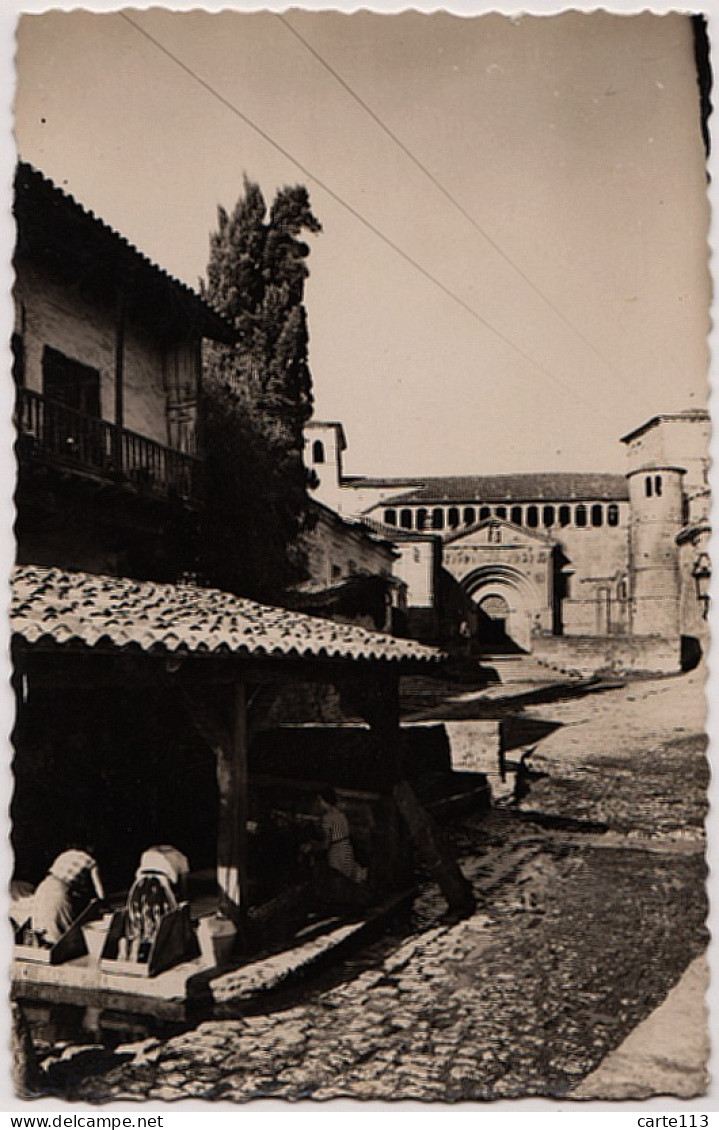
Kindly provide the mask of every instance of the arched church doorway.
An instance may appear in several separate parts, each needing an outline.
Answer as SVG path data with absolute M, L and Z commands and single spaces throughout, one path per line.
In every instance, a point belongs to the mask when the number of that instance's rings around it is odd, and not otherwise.
M 475 615 L 475 646 L 483 653 L 531 653 L 533 626 L 543 606 L 541 590 L 528 575 L 510 564 L 499 562 L 487 562 L 458 578 L 467 596 L 471 599 Z
M 477 635 L 482 651 L 489 653 L 518 653 L 524 651 L 508 632 L 511 610 L 510 604 L 504 596 L 498 593 L 491 593 L 482 597 L 477 603 Z

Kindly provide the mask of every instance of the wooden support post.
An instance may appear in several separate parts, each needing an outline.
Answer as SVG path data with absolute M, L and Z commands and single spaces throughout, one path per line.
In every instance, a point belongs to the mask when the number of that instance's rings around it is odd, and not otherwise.
M 378 741 L 395 802 L 406 829 L 416 865 L 430 874 L 438 884 L 448 903 L 449 911 L 460 916 L 471 913 L 476 905 L 469 885 L 431 816 L 419 802 L 410 783 L 405 776 L 402 754 L 399 701 L 399 679 L 395 671 L 383 671 L 375 680 L 367 685 L 362 704 L 355 694 L 355 699 Z
M 120 477 L 123 472 L 123 460 L 122 433 L 124 426 L 124 363 L 125 341 L 125 283 L 121 281 L 117 299 L 116 316 L 115 361 L 115 412 L 114 445 L 113 457 L 115 473 Z
M 24 1099 L 40 1097 L 42 1093 L 40 1074 L 36 1053 L 33 1044 L 30 1028 L 21 1005 L 14 1001 L 11 1005 L 11 1017 L 12 1021 L 11 1042 L 12 1072 L 17 1097 Z
M 376 710 L 370 724 L 380 746 L 388 778 L 393 783 L 401 779 L 403 775 L 400 724 L 399 691 L 399 676 L 393 671 L 386 671 L 378 679 L 376 694 Z
M 452 852 L 448 847 L 434 821 L 418 800 L 409 782 L 403 779 L 394 786 L 393 795 L 399 812 L 405 825 L 412 848 L 415 864 L 426 871 L 438 885 L 447 901 L 450 912 L 459 916 L 465 916 L 472 913 L 476 905 L 470 884 L 464 877 Z
M 506 780 L 506 756 L 505 733 L 505 719 L 500 719 L 498 727 L 498 765 L 500 777 L 503 784 Z
M 221 909 L 236 925 L 240 924 L 246 910 L 247 890 L 246 828 L 248 804 L 248 781 L 247 758 L 248 743 L 247 720 L 247 696 L 244 676 L 239 675 L 231 688 L 231 721 L 229 726 L 221 721 L 216 710 L 208 709 L 207 700 L 199 697 L 196 689 L 178 683 L 178 688 L 195 727 L 215 756 L 218 793 L 217 847 L 217 877 Z
M 244 912 L 247 893 L 247 840 L 246 829 L 248 809 L 247 726 L 247 698 L 244 678 L 239 678 L 233 689 L 233 719 L 228 743 L 216 747 L 219 810 L 218 815 L 217 878 L 223 912 L 237 925 Z
M 380 749 L 382 757 L 383 775 L 388 791 L 402 775 L 400 734 L 399 678 L 396 672 L 390 669 L 359 678 L 355 675 L 352 680 L 336 680 L 344 709 L 350 713 L 356 713 L 368 723 Z

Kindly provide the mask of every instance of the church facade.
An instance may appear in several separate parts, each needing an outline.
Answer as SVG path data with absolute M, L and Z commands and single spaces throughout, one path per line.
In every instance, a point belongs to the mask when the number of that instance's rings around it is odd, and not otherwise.
M 459 633 L 472 639 L 480 651 L 519 650 L 554 657 L 586 671 L 602 666 L 672 669 L 679 655 L 701 655 L 705 637 L 710 569 L 707 547 L 709 532 L 709 415 L 699 409 L 655 416 L 621 439 L 626 460 L 624 473 L 559 472 L 526 474 L 376 479 L 343 475 L 344 431 L 339 423 L 311 423 L 307 435 L 308 461 L 319 478 L 318 494 L 325 503 L 345 514 L 357 516 L 394 539 L 401 552 L 397 568 L 418 556 L 417 546 L 424 541 L 434 546 L 425 556 L 436 563 L 431 589 L 436 614 L 432 622 L 435 638 L 449 638 Z M 407 575 L 409 609 L 414 601 L 412 578 Z M 425 614 L 419 635 L 431 636 Z M 427 605 L 426 584 L 420 598 Z

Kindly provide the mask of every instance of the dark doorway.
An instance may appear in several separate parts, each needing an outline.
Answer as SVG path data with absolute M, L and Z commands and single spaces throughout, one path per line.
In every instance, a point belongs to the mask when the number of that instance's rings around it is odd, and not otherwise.
M 100 374 L 98 370 L 68 357 L 50 347 L 45 347 L 43 354 L 43 393 L 46 398 L 88 416 L 100 418 Z
M 45 347 L 43 354 L 43 392 L 44 396 L 42 445 L 45 452 L 79 466 L 94 468 L 104 466 L 104 454 L 100 400 L 100 374 L 98 370 L 74 360 L 49 347 Z
M 491 594 L 480 600 L 477 606 L 477 637 L 480 653 L 489 654 L 503 654 L 524 653 L 524 649 L 519 646 L 506 631 L 510 612 L 509 606 L 505 598 L 498 594 Z
M 680 641 L 680 662 L 682 671 L 687 672 L 695 669 L 701 661 L 703 652 L 700 640 L 696 637 L 687 635 L 682 635 Z
M 552 550 L 552 634 L 560 637 L 563 633 L 563 603 L 569 596 L 570 574 L 565 572 L 565 567 L 570 564 L 560 545 L 555 545 Z

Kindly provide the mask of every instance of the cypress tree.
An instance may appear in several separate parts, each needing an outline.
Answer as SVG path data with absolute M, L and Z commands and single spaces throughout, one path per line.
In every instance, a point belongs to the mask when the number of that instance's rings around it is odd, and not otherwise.
M 261 600 L 280 602 L 284 591 L 306 576 L 304 556 L 297 539 L 311 521 L 307 489 L 312 480 L 303 463 L 304 426 L 312 414 L 312 384 L 308 358 L 309 333 L 303 300 L 309 250 L 302 233 L 319 233 L 322 227 L 312 212 L 306 187 L 298 186 L 279 189 L 269 213 L 259 186 L 245 178 L 244 190 L 231 214 L 219 207 L 217 230 L 211 235 L 207 284 L 202 287 L 205 297 L 234 325 L 238 340 L 232 347 L 210 342 L 204 354 L 202 415 L 205 455 L 205 500 L 198 554 L 198 572 L 203 582 Z

